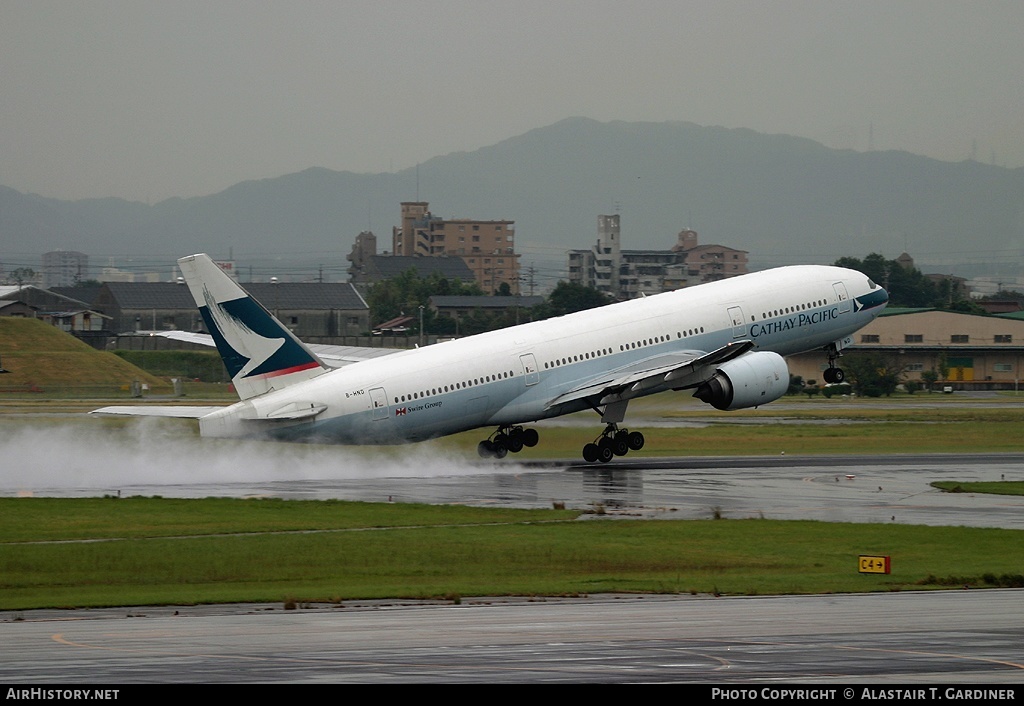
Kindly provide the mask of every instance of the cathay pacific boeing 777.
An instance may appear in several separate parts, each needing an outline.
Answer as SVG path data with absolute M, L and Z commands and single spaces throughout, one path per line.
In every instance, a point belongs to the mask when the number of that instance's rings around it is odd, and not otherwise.
M 592 408 L 605 426 L 596 440 L 582 447 L 587 462 L 604 461 L 644 446 L 643 434 L 621 427 L 631 399 L 670 390 L 693 390 L 693 396 L 721 410 L 749 408 L 775 401 L 789 389 L 789 372 L 783 356 L 818 349 L 828 362 L 825 382 L 840 382 L 844 373 L 834 364 L 853 333 L 880 314 L 888 300 L 887 292 L 860 272 L 829 266 L 789 266 L 741 276 L 419 348 L 382 354 L 382 349 L 304 344 L 205 255 L 200 253 L 178 261 L 209 333 L 167 332 L 168 336 L 216 345 L 241 400 L 227 407 L 120 406 L 102 408 L 95 413 L 197 417 L 203 437 L 249 437 L 348 444 L 413 442 L 482 427 L 495 428 L 479 445 L 480 455 L 500 457 L 538 443 L 538 432 L 525 424 Z

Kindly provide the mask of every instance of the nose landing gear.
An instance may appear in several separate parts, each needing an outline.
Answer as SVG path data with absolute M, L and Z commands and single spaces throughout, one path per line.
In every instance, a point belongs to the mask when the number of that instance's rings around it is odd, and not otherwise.
M 826 383 L 842 383 L 845 379 L 845 374 L 842 368 L 834 367 L 830 367 L 823 371 L 823 378 Z
M 835 362 L 842 354 L 836 343 L 832 343 L 825 349 L 828 357 L 828 368 L 823 371 L 823 378 L 826 383 L 842 383 L 845 379 L 845 374 L 842 368 L 836 367 Z

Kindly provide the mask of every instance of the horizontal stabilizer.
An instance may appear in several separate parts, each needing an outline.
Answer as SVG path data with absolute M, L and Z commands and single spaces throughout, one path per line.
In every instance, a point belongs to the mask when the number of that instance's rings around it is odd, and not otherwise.
M 311 418 L 316 416 L 328 408 L 326 405 L 313 403 L 302 403 L 294 402 L 274 410 L 267 414 L 256 417 L 256 419 L 279 420 L 294 420 Z
M 89 413 L 95 415 L 130 416 L 162 417 L 171 418 L 187 418 L 198 419 L 223 408 L 215 406 L 178 406 L 134 405 L 132 406 L 110 406 L 94 410 Z
M 322 344 L 306 344 L 306 347 L 318 356 L 323 364 L 332 368 L 336 368 L 401 352 L 402 349 Z M 179 330 L 153 332 L 155 336 L 211 347 L 216 347 L 214 337 L 208 334 L 188 332 Z

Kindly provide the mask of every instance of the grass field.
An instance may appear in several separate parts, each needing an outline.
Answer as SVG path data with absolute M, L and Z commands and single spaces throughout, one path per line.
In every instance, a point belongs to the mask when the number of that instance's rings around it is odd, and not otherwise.
M 94 349 L 70 335 L 40 320 L 0 317 L 0 357 L 7 373 L 0 375 L 0 396 L 25 395 L 32 397 L 45 396 L 49 398 L 79 397 L 90 395 L 127 394 L 130 385 L 135 381 L 149 386 L 153 393 L 170 393 L 171 386 L 168 380 L 145 372 L 111 353 Z
M 359 598 L 449 598 L 483 595 L 578 595 L 607 592 L 791 594 L 1024 585 L 1021 560 L 1022 532 L 1009 530 L 754 520 L 660 521 L 576 521 L 574 512 L 280 500 L 171 500 L 151 498 L 62 500 L 22 498 L 0 500 L 0 605 L 1 609 L 225 602 L 337 602 Z M 859 554 L 888 554 L 894 567 L 891 575 L 858 574 Z M 92 537 L 107 541 L 72 541 Z

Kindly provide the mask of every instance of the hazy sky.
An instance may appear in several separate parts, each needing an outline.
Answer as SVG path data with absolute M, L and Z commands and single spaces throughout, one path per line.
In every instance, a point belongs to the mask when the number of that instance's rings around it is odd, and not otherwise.
M 901 149 L 945 160 L 976 159 L 1016 168 L 1024 162 L 1024 1 L 772 0 L 686 2 L 681 0 L 448 0 L 287 2 L 210 0 L 0 0 L 0 185 L 59 198 L 116 196 L 143 201 L 214 193 L 242 180 L 274 177 L 316 166 L 360 172 L 394 171 L 451 151 L 473 150 L 571 116 L 630 121 L 683 121 L 810 137 L 834 148 Z

